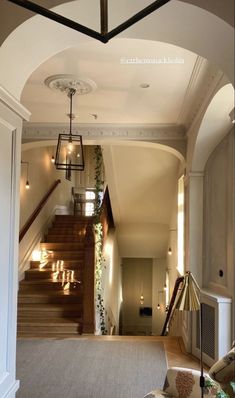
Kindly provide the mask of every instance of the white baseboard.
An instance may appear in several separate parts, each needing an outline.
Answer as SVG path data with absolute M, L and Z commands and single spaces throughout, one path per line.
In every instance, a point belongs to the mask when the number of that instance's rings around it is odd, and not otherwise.
M 16 380 L 5 393 L 2 398 L 15 398 L 15 395 L 17 391 L 19 388 L 20 384 L 19 380 Z

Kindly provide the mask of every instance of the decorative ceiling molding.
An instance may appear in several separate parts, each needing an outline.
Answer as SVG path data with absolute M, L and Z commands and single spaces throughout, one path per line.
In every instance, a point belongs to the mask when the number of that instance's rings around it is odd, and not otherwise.
M 205 71 L 208 67 L 208 61 L 200 56 L 198 56 L 195 63 L 190 79 L 188 85 L 187 89 L 186 89 L 180 113 L 179 114 L 177 122 L 180 124 L 184 122 L 187 118 L 189 111 L 190 113 L 192 99 L 193 99 L 195 94 L 195 90 L 200 82 L 205 72 Z
M 90 93 L 96 90 L 97 86 L 95 82 L 85 77 L 80 77 L 75 75 L 67 74 L 56 74 L 58 75 L 53 75 L 48 77 L 44 82 L 47 87 L 54 91 L 60 91 L 63 93 L 68 93 L 70 89 L 74 89 L 76 91 L 76 95 L 85 95 Z
M 206 107 L 205 99 L 210 96 L 211 91 L 216 84 L 217 86 L 218 75 L 220 79 L 223 74 L 218 68 L 212 65 L 205 59 L 199 56 L 198 56 L 186 91 L 179 116 L 177 122 L 180 125 L 184 125 L 187 131 L 194 121 L 198 114 L 202 110 L 204 103 Z
M 185 141 L 186 137 L 184 126 L 170 124 L 170 125 L 128 125 L 94 124 L 89 124 L 79 125 L 73 124 L 73 133 L 82 135 L 85 140 L 103 139 L 140 140 L 153 142 L 154 141 L 178 140 Z M 52 140 L 57 139 L 59 133 L 68 133 L 68 125 L 64 124 L 28 123 L 24 123 L 22 136 L 23 142 L 47 140 Z

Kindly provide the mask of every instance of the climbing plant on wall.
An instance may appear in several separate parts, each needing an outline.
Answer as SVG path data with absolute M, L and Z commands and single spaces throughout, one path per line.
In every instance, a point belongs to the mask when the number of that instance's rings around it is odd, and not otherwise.
M 102 225 L 100 222 L 100 218 L 102 201 L 100 193 L 103 192 L 103 183 L 104 185 L 103 176 L 103 166 L 102 151 L 100 146 L 95 146 L 94 152 L 95 168 L 95 192 L 94 215 L 94 227 L 96 243 L 95 244 L 96 257 L 95 272 L 96 299 L 96 304 L 100 319 L 100 329 L 102 334 L 106 334 L 105 319 L 105 311 L 103 297 L 103 293 L 102 282 L 103 272 L 105 268 L 104 262 L 103 251 L 103 230 Z

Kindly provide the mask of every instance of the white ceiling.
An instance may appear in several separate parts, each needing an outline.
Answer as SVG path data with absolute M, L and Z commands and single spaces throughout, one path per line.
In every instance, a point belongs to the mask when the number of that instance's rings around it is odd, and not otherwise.
M 94 122 L 105 123 L 168 123 L 173 124 L 177 123 L 183 106 L 185 97 L 195 65 L 197 58 L 195 54 L 181 48 L 165 43 L 131 39 L 115 39 L 106 45 L 93 41 L 66 50 L 54 56 L 41 65 L 31 76 L 27 82 L 22 94 L 22 102 L 32 113 L 31 122 L 66 122 L 69 104 L 66 95 L 60 92 L 54 92 L 44 85 L 44 81 L 48 76 L 56 74 L 72 74 L 91 79 L 97 84 L 97 91 L 84 96 L 77 96 L 74 101 L 74 112 L 77 116 L 75 123 L 90 123 Z M 162 59 L 169 57 L 173 60 L 177 59 L 183 59 L 184 63 L 162 64 L 122 64 L 121 59 L 126 58 L 136 58 L 143 59 Z M 140 87 L 140 83 L 147 83 L 151 86 L 146 89 Z M 97 114 L 99 118 L 95 121 L 91 114 Z

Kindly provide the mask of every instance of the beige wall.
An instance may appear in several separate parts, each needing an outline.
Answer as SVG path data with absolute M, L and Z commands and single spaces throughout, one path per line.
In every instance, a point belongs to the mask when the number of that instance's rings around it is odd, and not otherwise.
M 143 317 L 139 315 L 140 303 L 140 296 L 143 292 L 144 300 L 143 307 L 152 307 L 152 259 L 134 258 L 123 258 L 122 265 L 122 277 L 123 295 L 122 320 L 123 334 L 152 334 L 152 317 Z
M 55 147 L 44 147 L 22 151 L 21 157 L 22 161 L 29 162 L 29 173 L 28 177 L 30 185 L 30 189 L 28 191 L 25 187 L 26 177 L 26 166 L 21 164 L 20 195 L 20 229 L 24 225 L 27 220 L 55 180 L 61 179 L 61 182 L 53 193 L 43 209 L 34 222 L 20 244 L 19 259 L 19 278 L 22 279 L 24 270 L 28 268 L 31 252 L 35 249 L 39 248 L 39 243 L 42 238 L 49 222 L 57 207 L 57 212 L 60 207 L 64 207 L 64 211 L 69 211 L 71 204 L 71 188 L 73 185 L 73 179 L 71 182 L 65 179 L 65 172 L 57 170 L 51 162 L 51 157 L 55 152 Z
M 152 278 L 152 304 L 153 308 L 152 325 L 152 333 L 155 335 L 161 335 L 162 330 L 166 316 L 165 307 L 166 309 L 166 293 L 164 290 L 165 279 L 166 273 L 166 259 L 165 258 L 161 259 L 153 259 Z M 158 304 L 160 304 L 160 309 L 158 309 Z
M 20 196 L 20 228 L 22 227 L 37 205 L 55 180 L 61 179 L 61 183 L 54 192 L 53 199 L 54 204 L 70 206 L 71 188 L 73 185 L 73 181 L 69 181 L 65 179 L 65 172 L 56 169 L 54 165 L 51 162 L 51 158 L 52 154 L 55 154 L 56 147 L 44 147 L 42 148 L 35 148 L 30 150 L 22 151 L 22 161 L 29 162 L 29 176 L 30 188 L 28 191 L 25 187 L 26 175 L 26 166 L 22 164 L 21 167 Z M 71 177 L 75 177 L 73 173 Z
M 231 131 L 222 141 L 213 152 L 209 158 L 205 168 L 204 181 L 204 223 L 203 256 L 204 269 L 203 278 L 203 286 L 211 290 L 216 293 L 235 298 L 235 223 L 235 163 L 235 142 L 234 131 Z M 223 272 L 223 276 L 218 275 L 221 270 Z
M 121 274 L 121 259 L 120 259 L 115 230 L 113 229 L 109 231 L 104 247 L 105 270 L 104 275 L 104 301 L 106 312 L 106 321 L 109 334 L 111 326 L 115 326 L 114 333 L 118 335 L 119 329 L 119 319 L 122 297 Z

